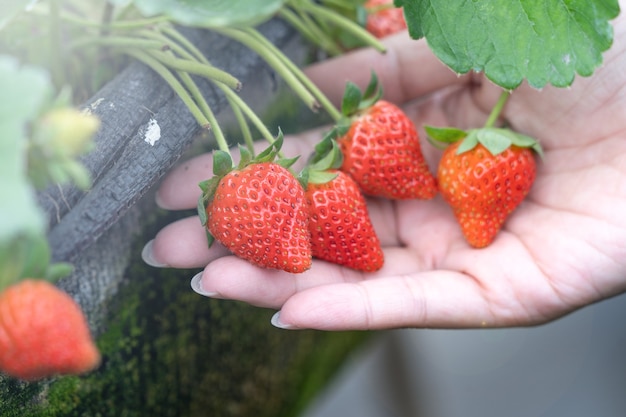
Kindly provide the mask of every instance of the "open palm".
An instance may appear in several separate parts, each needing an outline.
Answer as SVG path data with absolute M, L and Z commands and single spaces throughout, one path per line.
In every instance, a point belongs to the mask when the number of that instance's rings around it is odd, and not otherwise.
M 197 218 L 183 219 L 164 228 L 149 247 L 151 260 L 174 267 L 205 267 L 203 274 L 194 279 L 195 289 L 213 297 L 240 300 L 263 307 L 281 309 L 273 324 L 286 328 L 347 329 L 372 329 L 406 327 L 487 327 L 533 325 L 549 321 L 581 307 L 626 290 L 626 71 L 626 21 L 621 17 L 615 21 L 615 43 L 605 58 L 605 65 L 590 78 L 578 78 L 570 89 L 545 88 L 542 92 L 523 86 L 514 91 L 501 117 L 513 129 L 536 138 L 544 148 L 545 158 L 538 162 L 537 178 L 529 196 L 507 221 L 495 241 L 485 249 L 472 249 L 465 241 L 449 207 L 438 197 L 429 201 L 407 201 L 369 200 L 370 214 L 385 251 L 385 267 L 374 274 L 365 274 L 317 260 L 308 272 L 296 275 L 273 270 L 261 269 L 231 255 L 218 245 L 206 250 L 206 240 Z M 419 129 L 425 124 L 466 128 L 481 126 L 501 91 L 477 74 L 458 77 L 446 69 L 432 56 L 423 42 L 416 42 L 401 34 L 388 39 L 389 53 L 383 58 L 367 49 L 308 68 L 308 75 L 337 102 L 347 79 L 364 85 L 372 68 L 379 74 L 388 100 L 403 104 Z M 210 174 L 211 155 L 202 155 L 171 171 L 158 192 L 159 204 L 168 209 L 194 208 L 199 192 L 196 184 Z M 307 154 L 320 137 L 319 130 L 285 138 L 286 155 Z M 425 142 L 421 145 L 434 173 L 440 152 Z

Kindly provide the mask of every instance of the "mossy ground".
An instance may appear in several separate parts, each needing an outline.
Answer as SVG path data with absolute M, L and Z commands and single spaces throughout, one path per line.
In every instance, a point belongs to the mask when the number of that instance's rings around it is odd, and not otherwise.
M 172 417 L 195 416 L 296 416 L 334 373 L 348 354 L 368 336 L 365 332 L 327 333 L 315 331 L 290 332 L 273 328 L 269 322 L 273 311 L 254 307 L 234 301 L 207 299 L 192 292 L 188 282 L 197 270 L 156 269 L 146 266 L 138 257 L 131 265 L 116 296 L 107 306 L 108 316 L 97 342 L 103 356 L 102 364 L 96 372 L 80 377 L 68 376 L 35 383 L 24 383 L 8 378 L 0 379 L 0 417 L 85 416 L 131 417 L 135 416 Z M 138 239 L 136 253 L 140 252 L 142 240 Z

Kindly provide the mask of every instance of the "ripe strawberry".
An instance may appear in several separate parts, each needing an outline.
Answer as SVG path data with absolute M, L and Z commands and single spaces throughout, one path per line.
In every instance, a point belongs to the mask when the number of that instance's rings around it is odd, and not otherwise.
M 366 30 L 376 37 L 381 38 L 385 37 L 403 30 L 407 27 L 402 8 L 394 7 L 393 0 L 367 0 L 364 5 L 367 12 L 366 26 Z
M 380 269 L 384 261 L 383 253 L 378 239 L 370 220 L 365 200 L 356 183 L 346 174 L 337 170 L 326 171 L 337 176 L 325 183 L 316 183 L 309 181 L 306 192 L 306 197 L 309 210 L 309 228 L 311 235 L 312 252 L 314 257 L 355 269 L 370 272 Z
M 201 185 L 204 191 L 200 200 L 199 213 L 211 237 L 216 239 L 236 255 L 258 266 L 279 269 L 294 273 L 300 273 L 310 268 L 312 255 L 308 227 L 308 215 L 303 187 L 288 169 L 277 162 L 269 162 L 274 159 L 275 151 L 265 152 L 253 160 L 242 149 L 242 162 L 233 170 L 231 158 L 221 153 L 215 153 L 218 158 L 225 157 L 228 161 L 221 173 L 218 168 L 215 177 Z M 220 166 L 219 162 L 213 165 Z
M 373 73 L 372 79 L 363 96 L 354 84 L 348 83 L 342 105 L 342 112 L 347 120 L 339 122 L 337 141 L 344 156 L 344 160 L 341 170 L 349 174 L 360 186 L 364 194 L 392 199 L 431 199 L 437 194 L 436 178 L 432 175 L 422 154 L 418 134 L 414 125 L 400 108 L 384 100 L 379 100 L 382 92 Z
M 94 369 L 100 363 L 100 355 L 92 340 L 86 320 L 80 308 L 70 296 L 47 281 L 30 279 L 25 279 L 7 288 L 0 295 L 0 370 L 12 376 L 26 380 L 34 380 L 58 374 L 80 374 Z
M 446 149 L 441 159 L 438 169 L 439 187 L 444 200 L 449 203 L 466 239 L 471 246 L 478 248 L 486 247 L 493 241 L 507 218 L 522 201 L 530 190 L 536 175 L 536 166 L 533 150 L 541 154 L 541 149 L 534 139 L 503 129 L 484 128 L 466 132 L 450 130 L 463 139 L 455 142 Z M 430 136 L 437 136 L 437 131 L 427 128 Z

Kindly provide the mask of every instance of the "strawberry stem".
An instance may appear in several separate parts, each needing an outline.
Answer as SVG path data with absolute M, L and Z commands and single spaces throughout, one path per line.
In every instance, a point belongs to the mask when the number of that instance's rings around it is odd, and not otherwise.
M 232 85 L 226 85 L 221 79 L 213 78 L 209 78 L 225 95 L 233 111 L 238 122 L 247 148 L 253 153 L 252 138 L 247 124 L 244 117 L 245 115 L 252 122 L 264 138 L 270 143 L 274 143 L 274 137 L 261 120 L 247 104 L 247 103 L 231 90 Z M 186 61 L 197 61 L 207 66 L 212 66 L 209 60 L 190 42 L 176 30 L 168 26 L 163 28 L 162 33 L 168 36 L 163 36 L 163 41 L 171 45 L 172 52 L 174 52 Z
M 178 95 L 188 108 L 200 126 L 207 130 L 211 128 L 210 124 L 206 117 L 185 89 L 172 73 L 163 65 L 143 51 L 131 48 L 132 49 L 124 49 L 120 51 L 125 53 L 144 63 L 162 77 Z
M 229 28 L 215 28 L 215 31 L 242 43 L 260 55 L 285 81 L 307 106 L 313 110 L 317 108 L 318 104 L 315 98 L 288 68 L 278 55 L 272 52 L 247 31 L 241 29 Z
M 202 95 L 202 94 L 196 84 L 188 73 L 181 71 L 177 71 L 178 75 L 192 95 L 200 109 L 207 118 L 211 126 L 217 143 L 220 150 L 227 152 L 229 152 L 229 148 L 227 142 L 219 124 L 213 112 Z
M 311 81 L 309 77 L 305 75 L 303 71 L 296 65 L 275 46 L 257 31 L 253 29 L 249 29 L 247 30 L 272 53 L 276 55 L 296 77 L 311 93 L 326 112 L 336 121 L 342 118 L 341 112 L 335 107 L 321 90 Z
M 510 96 L 510 91 L 504 90 L 501 94 L 496 104 L 493 108 L 484 126 L 488 128 L 493 127 L 495 123 L 499 117 L 507 101 Z
M 299 31 L 307 39 L 312 42 L 316 42 L 327 52 L 332 55 L 340 55 L 342 51 L 335 41 L 307 15 L 302 13 L 296 13 L 286 7 L 282 7 L 278 12 L 278 16 L 280 16 Z
M 228 102 L 232 110 L 236 120 L 238 124 L 246 146 L 250 153 L 254 153 L 254 141 L 247 121 L 241 109 L 234 100 L 230 96 L 226 96 Z
M 342 117 L 340 111 L 334 107 L 330 101 L 298 67 L 275 46 L 256 30 L 251 28 L 240 29 L 228 28 L 216 28 L 215 31 L 242 43 L 260 55 L 283 79 L 308 107 L 314 111 L 320 106 L 335 120 L 339 120 Z
M 380 41 L 361 26 L 353 21 L 323 6 L 318 5 L 312 1 L 308 0 L 304 1 L 291 2 L 297 8 L 307 12 L 321 20 L 325 20 L 336 25 L 352 35 L 363 41 L 365 44 L 374 48 L 380 52 L 386 52 L 386 48 Z

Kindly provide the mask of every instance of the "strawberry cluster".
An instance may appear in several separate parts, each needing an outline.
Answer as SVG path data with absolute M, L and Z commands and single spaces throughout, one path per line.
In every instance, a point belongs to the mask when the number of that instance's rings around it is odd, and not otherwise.
M 264 152 L 255 157 L 245 148 L 240 148 L 241 160 L 235 167 L 228 152 L 218 151 L 214 154 L 214 177 L 200 184 L 203 191 L 199 201 L 198 210 L 210 242 L 216 239 L 238 256 L 258 266 L 300 273 L 310 268 L 313 257 L 361 271 L 373 272 L 383 267 L 384 255 L 367 209 L 366 196 L 396 200 L 433 199 L 440 190 L 444 200 L 450 205 L 470 246 L 481 248 L 491 243 L 506 219 L 527 194 L 535 178 L 534 151 L 541 153 L 539 145 L 531 138 L 503 129 L 488 127 L 467 132 L 452 128 L 426 128 L 430 138 L 449 145 L 442 156 L 436 177 L 431 173 L 422 153 L 417 131 L 413 123 L 400 108 L 384 100 L 376 76 L 372 73 L 372 79 L 363 93 L 355 84 L 348 82 L 341 107 L 342 117 L 317 145 L 306 166 L 298 175 L 289 170 L 296 159 L 276 159 L 283 141 L 282 133 Z

